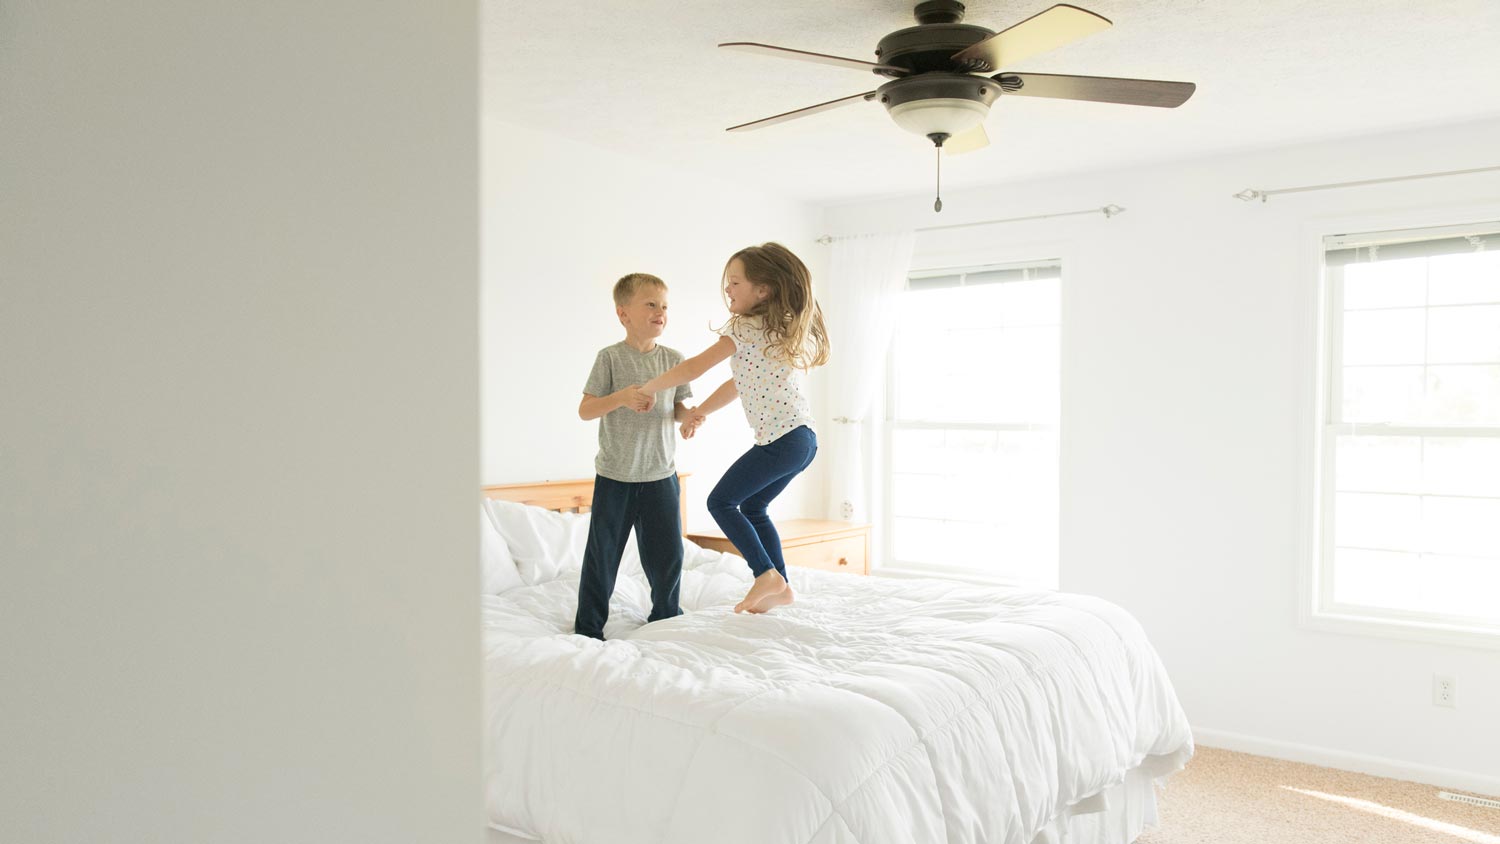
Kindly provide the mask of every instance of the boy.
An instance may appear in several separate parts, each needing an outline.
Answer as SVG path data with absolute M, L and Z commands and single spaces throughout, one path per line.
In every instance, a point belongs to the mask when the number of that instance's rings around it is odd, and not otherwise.
M 633 273 L 618 279 L 613 292 L 617 316 L 626 330 L 625 340 L 600 350 L 586 384 L 578 415 L 585 420 L 600 419 L 595 485 L 587 544 L 581 573 L 575 633 L 601 639 L 620 562 L 631 528 L 635 528 L 643 569 L 650 584 L 653 606 L 648 622 L 678 616 L 682 547 L 673 422 L 689 417 L 683 400 L 693 395 L 687 384 L 650 396 L 640 393 L 639 387 L 684 360 L 680 352 L 656 343 L 667 323 L 667 287 L 661 279 L 649 274 Z

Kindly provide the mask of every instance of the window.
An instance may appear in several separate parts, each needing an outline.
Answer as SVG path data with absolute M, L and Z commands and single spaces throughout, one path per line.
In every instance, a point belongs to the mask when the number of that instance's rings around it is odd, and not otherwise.
M 890 359 L 885 435 L 886 475 L 884 533 L 888 568 L 973 576 L 1055 588 L 1057 580 L 1058 533 L 1060 263 L 1051 262 L 914 273 L 903 296 Z
M 1325 238 L 1325 323 L 1318 471 L 1319 505 L 1313 595 L 1314 616 L 1438 631 L 1500 635 L 1500 222 L 1489 225 L 1385 232 Z

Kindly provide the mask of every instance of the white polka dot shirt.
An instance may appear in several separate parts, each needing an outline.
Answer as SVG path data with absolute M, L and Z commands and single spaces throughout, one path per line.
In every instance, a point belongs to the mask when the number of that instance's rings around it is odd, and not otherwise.
M 804 386 L 804 372 L 779 359 L 767 359 L 765 349 L 768 339 L 759 317 L 735 317 L 718 333 L 733 339 L 737 350 L 730 360 L 732 374 L 748 423 L 754 431 L 756 445 L 767 445 L 800 426 L 816 427 Z

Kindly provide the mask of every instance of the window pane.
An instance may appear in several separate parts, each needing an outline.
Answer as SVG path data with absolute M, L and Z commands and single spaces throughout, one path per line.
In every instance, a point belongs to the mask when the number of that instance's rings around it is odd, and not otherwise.
M 894 516 L 965 520 L 998 525 L 1027 525 L 1056 520 L 1058 451 L 1055 431 L 908 431 L 898 430 L 893 437 L 893 465 L 915 469 L 891 474 L 891 505 Z
M 987 413 L 986 421 L 1008 424 L 1056 424 L 1060 406 L 1059 386 L 1059 330 L 1057 326 L 1028 326 L 1003 329 L 995 338 L 988 355 L 977 360 L 991 359 L 992 363 L 980 366 L 992 376 L 980 384 L 988 384 L 991 400 L 982 403 Z
M 1343 392 L 1342 421 L 1363 423 L 1404 422 L 1418 422 L 1422 419 L 1425 383 L 1423 366 L 1406 367 L 1347 367 L 1343 369 Z
M 897 474 L 906 473 L 939 471 L 940 463 L 948 453 L 943 447 L 944 432 L 940 430 L 898 429 L 892 431 L 891 466 L 892 472 Z
M 1424 587 L 1422 593 L 1426 606 L 1409 604 L 1407 608 L 1474 618 L 1490 622 L 1500 622 L 1500 559 L 1447 556 L 1423 554 L 1422 558 Z
M 1390 550 L 1418 550 L 1422 531 L 1421 499 L 1417 496 L 1352 493 L 1338 493 L 1335 498 L 1335 541 L 1338 546 Z
M 1427 360 L 1432 363 L 1500 363 L 1500 305 L 1445 307 L 1432 309 L 1429 316 L 1430 336 L 1428 343 Z
M 1351 310 L 1358 309 L 1424 306 L 1427 302 L 1426 280 L 1427 274 L 1426 257 L 1407 260 L 1350 264 L 1343 268 L 1343 291 L 1344 307 Z
M 1421 491 L 1423 480 L 1423 458 L 1422 437 L 1391 437 L 1339 435 L 1336 446 L 1336 488 L 1341 491 L 1366 492 L 1400 492 L 1413 493 Z
M 1500 499 L 1439 497 L 1427 496 L 1423 498 L 1423 540 L 1420 550 L 1442 554 L 1491 557 L 1500 565 Z M 1500 603 L 1500 594 L 1494 597 Z
M 1339 548 L 1335 552 L 1336 575 L 1333 592 L 1334 601 L 1341 604 L 1397 609 L 1405 607 L 1414 593 L 1421 589 L 1422 575 L 1419 554 Z
M 934 559 L 952 559 L 954 555 L 950 554 L 946 548 L 947 534 L 943 529 L 943 522 L 935 520 L 897 517 L 893 519 L 892 554 L 899 561 L 918 561 Z
M 1500 497 L 1500 438 L 1442 437 L 1425 437 L 1423 441 L 1423 491 L 1437 494 Z
M 1500 426 L 1500 365 L 1477 365 L 1473 366 L 1435 366 L 1427 368 L 1427 420 L 1429 424 L 1456 426 Z
M 1344 319 L 1344 333 L 1343 363 L 1347 365 L 1392 364 L 1423 364 L 1426 360 L 1427 309 L 1421 308 L 1348 312 Z
M 1034 324 L 1028 321 L 1056 317 L 1060 281 L 1054 279 L 906 293 L 902 301 L 906 316 L 899 329 L 893 357 L 896 385 L 896 414 L 897 419 L 1008 424 L 1056 424 L 1059 401 L 1059 336 L 1056 324 Z M 1017 321 L 1002 328 L 1002 318 Z
M 1052 431 L 1003 431 L 998 434 L 998 466 L 987 478 L 1001 522 L 1013 524 L 1031 524 L 1042 520 L 1057 521 L 1059 441 L 1057 433 Z
M 1500 602 L 1494 599 L 1500 592 L 1500 560 L 1452 556 L 1371 551 L 1340 548 L 1335 553 L 1336 576 L 1333 599 L 1340 604 L 1436 614 L 1493 623 L 1500 620 Z
M 944 505 L 942 492 L 947 481 L 946 476 L 934 475 L 892 474 L 892 508 L 897 515 L 929 519 L 941 519 L 953 516 Z
M 1500 303 L 1500 252 L 1478 252 L 1469 254 L 1440 256 L 1430 259 L 1430 281 L 1428 304 L 1435 305 L 1474 303 Z
M 998 306 L 1003 325 L 1058 325 L 1060 321 L 1060 288 L 1058 279 L 1048 279 L 1002 284 L 993 288 L 998 294 Z

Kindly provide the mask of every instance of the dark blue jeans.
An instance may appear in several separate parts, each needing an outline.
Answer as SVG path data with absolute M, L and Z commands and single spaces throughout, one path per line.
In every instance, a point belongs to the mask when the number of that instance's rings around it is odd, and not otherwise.
M 725 535 L 746 560 L 753 573 L 758 576 L 773 568 L 786 578 L 786 571 L 779 536 L 767 513 L 767 506 L 800 473 L 810 465 L 817 451 L 817 437 L 810 428 L 801 425 L 768 444 L 753 446 L 727 470 L 707 499 L 707 508 Z
M 683 556 L 678 480 L 675 475 L 655 482 L 627 483 L 596 476 L 588 537 L 580 578 L 578 607 L 575 619 L 575 633 L 601 639 L 620 563 L 631 529 L 635 529 L 643 569 L 650 585 L 653 605 L 648 621 L 656 621 L 680 615 L 679 594 Z

